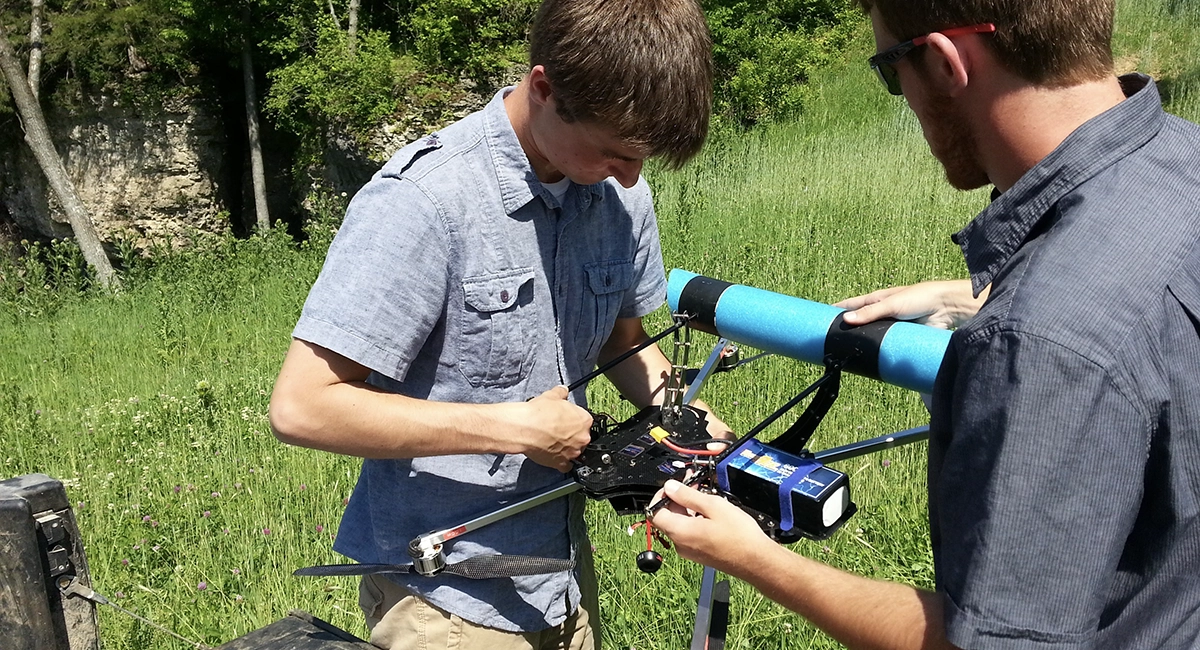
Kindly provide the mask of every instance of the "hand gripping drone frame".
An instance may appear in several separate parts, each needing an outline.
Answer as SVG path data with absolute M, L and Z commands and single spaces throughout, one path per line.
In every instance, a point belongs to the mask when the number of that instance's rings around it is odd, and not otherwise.
M 443 546 L 457 537 L 577 491 L 593 499 L 608 500 L 620 514 L 653 513 L 667 502 L 649 503 L 667 479 L 683 480 L 727 497 L 753 515 L 765 532 L 781 542 L 827 537 L 855 512 L 845 476 L 823 465 L 928 438 L 927 425 L 814 453 L 804 447 L 836 398 L 843 370 L 921 392 L 929 392 L 951 333 L 914 323 L 886 321 L 859 327 L 845 326 L 836 307 L 704 277 L 677 269 L 670 274 L 667 300 L 675 315 L 675 324 L 569 386 L 574 389 L 670 334 L 676 337 L 664 406 L 646 408 L 621 424 L 611 425 L 606 416 L 596 415 L 592 439 L 566 481 L 505 507 L 451 527 L 427 533 L 410 541 L 411 565 L 331 565 L 297 569 L 296 575 L 322 576 L 385 573 L 449 574 L 482 579 L 565 571 L 574 567 L 572 560 L 500 555 L 477 556 L 448 565 Z M 746 362 L 728 363 L 731 339 L 774 353 L 825 366 L 826 371 L 818 380 L 722 451 L 706 453 L 705 413 L 690 406 L 710 374 L 732 369 Z M 692 648 L 705 648 L 711 629 L 721 625 L 719 612 L 727 606 L 727 585 L 713 584 L 714 573 L 706 567 Z M 692 326 L 721 337 L 694 378 L 688 376 L 687 361 Z M 812 399 L 798 421 L 770 443 L 761 443 L 756 436 L 802 401 Z M 639 566 L 652 572 L 658 564 L 643 564 L 639 555 Z

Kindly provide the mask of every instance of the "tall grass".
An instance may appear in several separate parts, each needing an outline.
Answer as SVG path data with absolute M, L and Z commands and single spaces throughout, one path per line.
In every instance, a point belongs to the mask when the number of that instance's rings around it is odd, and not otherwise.
M 265 417 L 268 395 L 304 297 L 319 269 L 330 225 L 343 206 L 325 204 L 319 239 L 299 248 L 282 236 L 201 243 L 187 253 L 163 253 L 153 264 L 130 258 L 129 291 L 115 296 L 53 288 L 87 286 L 65 251 L 56 262 L 0 266 L 0 475 L 46 472 L 65 481 L 78 514 L 97 591 L 188 636 L 214 645 L 258 628 L 298 606 L 363 635 L 354 580 L 290 578 L 295 567 L 338 560 L 329 545 L 359 468 L 355 460 L 281 445 L 270 435 Z M 718 140 L 682 173 L 646 172 L 655 190 L 667 266 L 828 302 L 886 285 L 965 275 L 962 259 L 948 237 L 986 204 L 986 193 L 950 191 L 903 100 L 886 95 L 863 63 L 874 46 L 864 26 L 841 61 L 812 77 L 802 119 Z M 865 575 L 930 587 L 932 578 L 926 522 L 924 444 L 844 462 L 860 512 L 826 542 L 800 542 L 793 550 Z M 639 543 L 605 503 L 592 503 L 588 514 L 600 572 L 605 648 L 665 649 L 686 646 L 694 613 L 700 568 L 669 555 L 663 570 L 649 577 L 633 567 Z M 1180 0 L 1119 0 L 1117 55 L 1123 70 L 1145 70 L 1159 76 L 1170 111 L 1200 120 L 1200 10 Z M 818 369 L 771 356 L 710 380 L 703 395 L 737 430 L 746 430 L 817 377 Z M 841 397 L 811 443 L 814 450 L 913 426 L 928 417 L 915 394 L 848 376 Z M 831 648 L 837 644 L 743 585 L 734 584 L 730 648 Z M 105 609 L 101 621 L 105 647 L 123 650 L 183 647 L 161 634 Z M 593 407 L 621 417 L 632 413 L 603 381 L 593 384 Z M 650 318 L 650 330 L 663 326 L 668 317 L 661 311 Z M 713 339 L 696 335 L 701 351 Z

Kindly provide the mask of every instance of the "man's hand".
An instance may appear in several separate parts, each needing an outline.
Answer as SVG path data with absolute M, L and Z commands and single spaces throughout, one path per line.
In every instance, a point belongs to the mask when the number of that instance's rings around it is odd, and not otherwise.
M 717 569 L 736 577 L 745 572 L 746 559 L 755 555 L 755 550 L 775 546 L 750 515 L 721 497 L 702 493 L 671 479 L 653 501 L 665 496 L 671 500 L 670 504 L 656 513 L 652 520 L 653 525 L 669 536 L 680 556 Z
M 525 433 L 523 440 L 523 453 L 536 463 L 553 468 L 565 473 L 571 469 L 571 461 L 579 456 L 591 440 L 590 430 L 594 418 L 587 410 L 567 401 L 568 392 L 564 386 L 557 386 L 522 404 L 527 410 L 521 414 L 521 421 L 516 423 Z
M 834 306 L 850 310 L 844 314 L 845 323 L 852 325 L 860 325 L 884 318 L 913 321 L 944 329 L 956 328 L 974 316 L 987 298 L 990 290 L 990 286 L 984 289 L 978 298 L 973 296 L 970 280 L 952 280 L 923 282 L 913 285 L 888 288 L 838 302 Z

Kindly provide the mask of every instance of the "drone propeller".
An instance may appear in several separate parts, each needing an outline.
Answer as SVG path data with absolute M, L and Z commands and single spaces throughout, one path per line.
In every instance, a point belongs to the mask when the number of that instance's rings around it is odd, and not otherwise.
M 498 554 L 475 556 L 456 563 L 446 565 L 442 572 L 470 579 L 488 579 L 553 573 L 571 570 L 575 567 L 575 560 Z M 340 564 L 315 566 L 298 569 L 292 574 L 298 576 L 354 576 L 374 574 L 404 574 L 417 573 L 411 564 Z

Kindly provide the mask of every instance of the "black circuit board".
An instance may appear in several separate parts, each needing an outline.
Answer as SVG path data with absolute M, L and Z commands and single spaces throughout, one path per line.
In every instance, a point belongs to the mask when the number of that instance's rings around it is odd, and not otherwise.
M 582 491 L 590 498 L 608 500 L 620 515 L 642 514 L 655 494 L 669 479 L 684 480 L 695 456 L 678 454 L 654 438 L 665 431 L 677 445 L 687 445 L 708 439 L 706 413 L 690 406 L 683 406 L 676 422 L 664 422 L 662 409 L 656 405 L 644 409 L 632 418 L 610 429 L 599 424 L 593 430 L 593 440 L 580 456 L 573 471 L 574 478 L 582 485 Z

